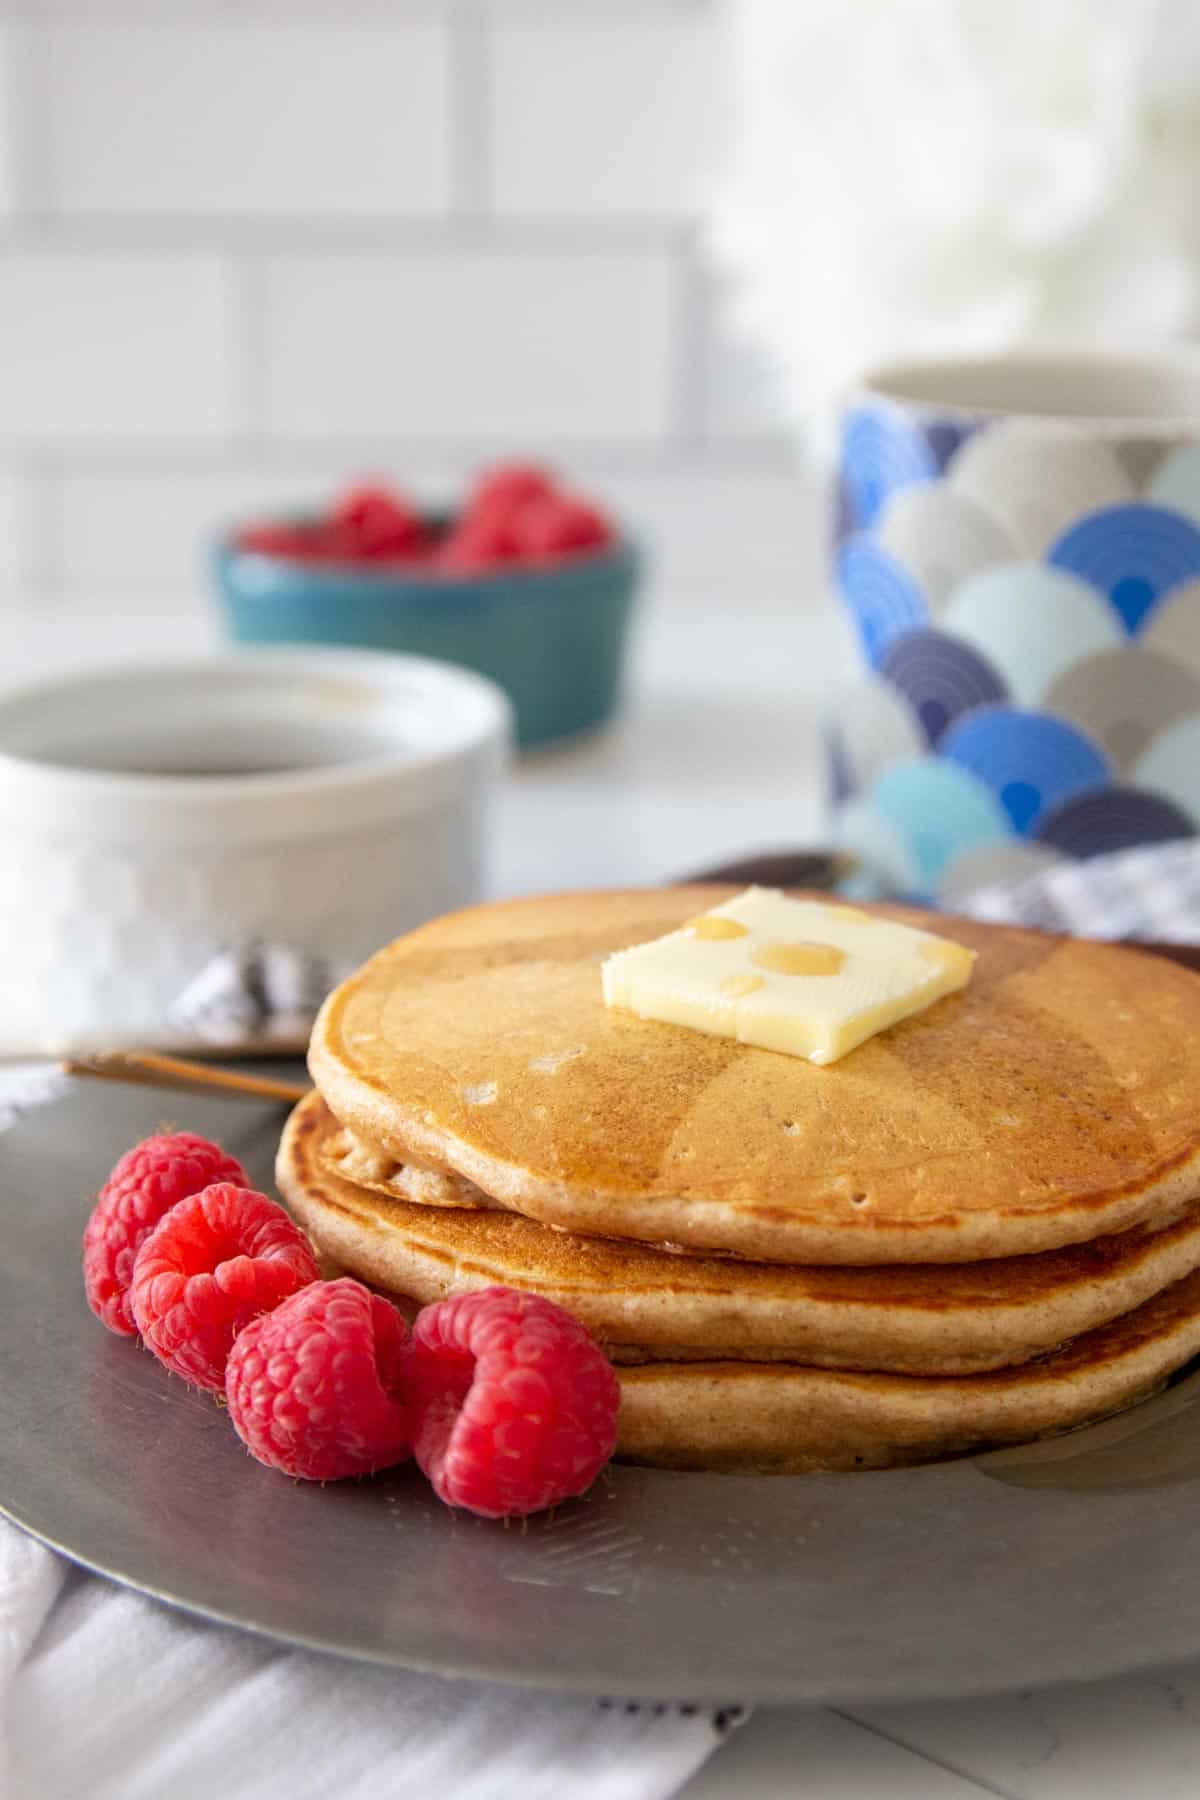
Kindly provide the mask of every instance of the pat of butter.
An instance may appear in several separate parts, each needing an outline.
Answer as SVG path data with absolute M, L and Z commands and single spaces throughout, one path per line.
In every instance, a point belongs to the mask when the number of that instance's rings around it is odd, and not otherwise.
M 791 899 L 778 890 L 752 888 L 658 940 L 615 953 L 602 966 L 605 1005 L 826 1065 L 837 1060 L 872 1036 L 967 984 L 975 955 L 955 942 L 844 906 Z

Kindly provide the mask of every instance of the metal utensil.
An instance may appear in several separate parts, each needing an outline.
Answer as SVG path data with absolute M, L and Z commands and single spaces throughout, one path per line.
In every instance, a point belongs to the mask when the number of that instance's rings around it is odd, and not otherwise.
M 151 1052 L 112 1050 L 66 1059 L 59 1066 L 70 1075 L 188 1091 L 216 1090 L 255 1099 L 276 1099 L 295 1103 L 309 1091 L 309 1085 L 276 1077 L 246 1074 L 241 1071 Z

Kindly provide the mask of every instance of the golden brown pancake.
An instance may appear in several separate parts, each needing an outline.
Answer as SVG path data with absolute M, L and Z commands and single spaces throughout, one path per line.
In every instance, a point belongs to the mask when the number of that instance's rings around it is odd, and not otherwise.
M 309 1058 L 314 1078 L 338 1118 L 372 1149 L 400 1163 L 458 1174 L 508 1209 L 583 1234 L 736 1252 L 761 1261 L 834 1264 L 965 1262 L 1039 1252 L 1175 1217 L 1200 1191 L 1200 980 L 1166 961 L 1131 950 L 939 917 L 938 930 L 979 952 L 969 987 L 875 1037 L 830 1067 L 604 1009 L 598 965 L 610 951 L 654 938 L 728 897 L 732 888 L 689 888 L 569 895 L 481 906 L 434 921 L 382 951 L 329 997 L 316 1024 Z M 927 924 L 927 915 L 886 907 L 888 915 Z
M 393 1198 L 429 1206 L 475 1210 L 495 1207 L 495 1203 L 472 1183 L 451 1172 L 427 1169 L 396 1161 L 384 1151 L 372 1147 L 341 1126 L 328 1115 L 331 1129 L 321 1137 L 321 1160 L 331 1173 L 361 1188 L 373 1190 Z
M 1131 1312 L 1035 1363 L 961 1378 L 899 1376 L 732 1363 L 645 1366 L 618 1370 L 622 1394 L 617 1454 L 631 1460 L 672 1468 L 790 1473 L 898 1467 L 1033 1440 L 1097 1420 L 1152 1395 L 1200 1352 L 1200 1272 L 1195 1272 Z
M 1132 1309 L 1200 1265 L 1200 1208 L 1157 1234 L 1140 1230 L 1049 1253 L 974 1264 L 807 1268 L 668 1254 L 633 1243 L 574 1236 L 504 1211 L 460 1211 L 416 1205 L 347 1182 L 325 1157 L 340 1128 L 316 1093 L 297 1106 L 284 1130 L 277 1165 L 278 1186 L 299 1222 L 334 1263 L 385 1290 L 403 1293 L 422 1304 L 495 1283 L 545 1295 L 576 1315 L 617 1361 L 724 1359 L 802 1362 L 815 1366 L 932 1374 L 968 1373 L 1027 1360 Z

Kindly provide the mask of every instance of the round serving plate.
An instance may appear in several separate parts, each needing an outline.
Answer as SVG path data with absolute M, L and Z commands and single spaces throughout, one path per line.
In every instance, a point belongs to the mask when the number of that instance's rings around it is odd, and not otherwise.
M 1188 1373 L 1165 1394 L 1118 1418 L 1046 1443 L 910 1471 L 839 1476 L 741 1478 L 614 1467 L 582 1502 L 509 1528 L 444 1509 L 411 1466 L 357 1484 L 297 1485 L 251 1461 L 212 1398 L 184 1387 L 135 1344 L 104 1332 L 83 1302 L 77 1250 L 90 1195 L 121 1151 L 163 1122 L 163 1094 L 82 1083 L 0 1135 L 0 1511 L 80 1564 L 195 1614 L 334 1654 L 425 1671 L 633 1698 L 796 1702 L 953 1695 L 1108 1674 L 1200 1653 L 1200 1375 Z M 267 1186 L 281 1110 L 230 1098 L 172 1098 L 175 1122 L 219 1138 Z

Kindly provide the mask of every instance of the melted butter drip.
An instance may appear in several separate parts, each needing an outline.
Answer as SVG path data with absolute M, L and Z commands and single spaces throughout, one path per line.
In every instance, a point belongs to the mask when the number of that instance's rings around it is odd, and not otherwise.
M 734 999 L 744 997 L 764 987 L 763 977 L 747 974 L 735 974 L 724 979 L 720 985 L 720 991 L 723 996 Z
M 739 938 L 748 934 L 748 927 L 733 919 L 709 914 L 696 917 L 686 922 L 684 929 L 701 940 L 725 940 Z
M 784 942 L 778 941 L 768 943 L 751 953 L 751 960 L 755 965 L 776 973 L 801 976 L 823 976 L 836 975 L 841 969 L 845 960 L 845 951 L 835 946 L 805 941 Z

